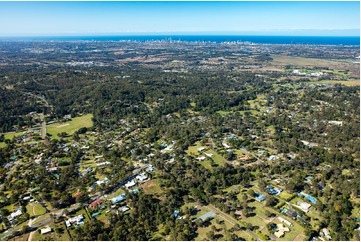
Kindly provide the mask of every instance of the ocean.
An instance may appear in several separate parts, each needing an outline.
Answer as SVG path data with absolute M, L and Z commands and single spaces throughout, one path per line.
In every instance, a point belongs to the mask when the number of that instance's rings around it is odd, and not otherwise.
M 228 42 L 235 41 L 250 42 L 258 44 L 297 44 L 320 45 L 360 45 L 360 37 L 348 36 L 343 37 L 341 36 L 273 36 L 237 36 L 233 35 L 231 36 L 223 35 L 225 36 L 217 35 L 143 35 L 145 36 L 137 35 L 126 36 L 122 35 L 123 36 L 57 36 L 35 37 L 0 37 L 0 40 L 12 40 L 35 41 L 111 41 L 120 41 L 124 40 L 143 41 L 157 40 L 190 41 L 207 41 L 220 43 L 221 42 Z

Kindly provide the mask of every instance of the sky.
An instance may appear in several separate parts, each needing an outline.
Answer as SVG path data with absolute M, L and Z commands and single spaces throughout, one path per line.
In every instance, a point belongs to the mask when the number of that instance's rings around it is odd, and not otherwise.
M 56 35 L 133 34 L 141 33 L 160 34 L 164 33 L 185 34 L 210 34 L 214 33 L 233 34 L 300 35 L 359 35 L 360 23 L 360 1 L 352 2 L 0 2 L 0 36 L 33 36 Z

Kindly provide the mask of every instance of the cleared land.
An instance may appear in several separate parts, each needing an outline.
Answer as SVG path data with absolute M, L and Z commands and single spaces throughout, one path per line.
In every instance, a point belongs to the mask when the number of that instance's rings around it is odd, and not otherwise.
M 46 213 L 46 211 L 44 207 L 38 203 L 30 203 L 25 207 L 27 208 L 27 212 L 28 212 L 30 216 L 34 216 L 41 215 Z
M 326 67 L 330 67 L 330 65 L 336 65 L 341 64 L 340 62 L 327 60 L 321 59 L 311 58 L 297 57 L 281 55 L 274 55 L 270 56 L 273 58 L 272 64 L 277 65 L 285 65 L 304 66 L 311 66 Z
M 58 134 L 64 132 L 65 132 L 69 135 L 71 135 L 76 131 L 83 127 L 87 127 L 88 128 L 92 126 L 93 124 L 92 119 L 93 115 L 91 114 L 87 114 L 80 117 L 76 117 L 71 120 L 71 121 L 64 123 L 56 123 L 48 125 L 47 126 L 47 133 L 51 134 L 53 138 L 58 139 L 57 133 Z

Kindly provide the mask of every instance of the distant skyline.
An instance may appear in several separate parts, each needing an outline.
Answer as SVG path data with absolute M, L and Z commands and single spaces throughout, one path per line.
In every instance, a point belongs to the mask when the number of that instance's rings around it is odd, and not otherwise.
M 360 2 L 356 1 L 350 2 L 287 2 L 281 1 L 279 2 L 0 2 L 0 36 L 27 36 L 82 35 L 123 35 L 146 34 L 193 34 L 268 35 L 348 36 L 360 36 Z

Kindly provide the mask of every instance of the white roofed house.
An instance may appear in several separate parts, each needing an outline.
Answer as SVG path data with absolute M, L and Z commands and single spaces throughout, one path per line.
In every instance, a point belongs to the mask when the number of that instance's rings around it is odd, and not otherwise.
M 12 213 L 8 216 L 8 220 L 11 222 L 12 221 L 17 217 L 23 214 L 22 213 L 22 212 L 20 208 L 18 209 Z
M 51 227 L 47 226 L 46 227 L 41 229 L 41 234 L 46 234 L 52 231 Z
M 206 160 L 206 157 L 205 156 L 201 156 L 201 157 L 196 158 L 197 160 L 202 161 Z
M 147 179 L 148 178 L 146 174 L 144 173 L 142 173 L 138 175 L 137 174 L 136 179 L 138 179 L 139 181 L 143 181 Z
M 136 184 L 135 180 L 130 180 L 132 181 L 128 181 L 125 185 L 126 188 L 129 188 L 135 186 Z

